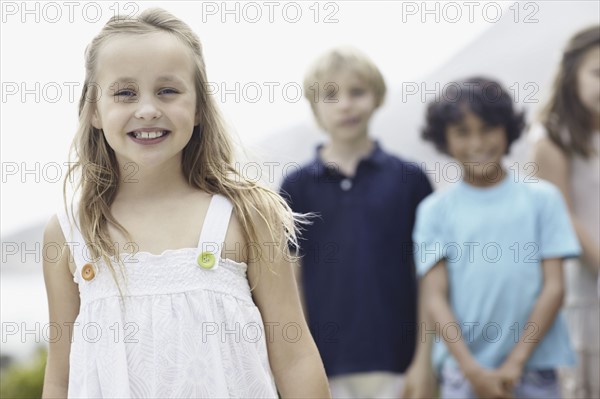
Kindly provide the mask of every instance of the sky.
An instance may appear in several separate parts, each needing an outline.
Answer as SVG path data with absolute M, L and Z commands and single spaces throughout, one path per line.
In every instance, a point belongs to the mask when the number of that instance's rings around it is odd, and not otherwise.
M 316 56 L 337 45 L 353 45 L 368 55 L 380 67 L 389 89 L 401 87 L 403 82 L 424 77 L 508 13 L 523 19 L 531 10 L 515 7 L 515 2 L 482 1 L 470 2 L 315 1 L 215 2 L 170 1 L 136 2 L 22 2 L 3 1 L 2 6 L 1 43 L 1 83 L 0 138 L 2 173 L 1 208 L 1 233 L 4 237 L 49 219 L 62 204 L 62 181 L 66 174 L 69 148 L 77 127 L 77 105 L 84 77 L 83 54 L 86 46 L 114 14 L 137 14 L 148 7 L 161 7 L 188 23 L 199 36 L 203 46 L 210 86 L 233 133 L 243 143 L 254 144 L 285 128 L 310 120 L 312 116 L 301 89 L 304 72 Z

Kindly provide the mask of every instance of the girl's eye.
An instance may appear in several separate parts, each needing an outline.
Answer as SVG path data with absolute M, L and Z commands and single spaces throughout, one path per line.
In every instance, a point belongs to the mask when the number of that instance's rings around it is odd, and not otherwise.
M 135 95 L 133 91 L 129 90 L 123 90 L 113 94 L 116 96 L 126 97 L 130 97 L 134 95 Z
M 160 90 L 159 94 L 160 93 L 167 94 L 176 94 L 179 92 L 175 89 L 171 88 L 167 88 Z

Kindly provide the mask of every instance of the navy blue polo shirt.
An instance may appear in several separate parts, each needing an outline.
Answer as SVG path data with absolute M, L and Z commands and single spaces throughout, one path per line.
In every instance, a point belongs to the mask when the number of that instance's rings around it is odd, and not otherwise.
M 306 226 L 300 241 L 301 269 L 309 327 L 318 347 L 328 376 L 340 375 L 359 372 L 384 371 L 403 373 L 412 360 L 416 342 L 417 294 L 417 283 L 414 263 L 412 233 L 417 205 L 425 197 L 433 191 L 428 179 L 418 166 L 387 153 L 375 141 L 375 148 L 370 155 L 359 162 L 355 175 L 350 178 L 343 175 L 332 165 L 325 165 L 319 156 L 320 146 L 314 160 L 285 177 L 280 192 L 295 212 L 314 212 L 318 214 L 312 225 Z

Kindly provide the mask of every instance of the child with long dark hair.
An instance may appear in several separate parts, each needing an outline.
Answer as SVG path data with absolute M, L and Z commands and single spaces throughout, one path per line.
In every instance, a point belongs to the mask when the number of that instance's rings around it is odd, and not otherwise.
M 555 184 L 561 191 L 569 208 L 571 219 L 582 247 L 582 257 L 566 262 L 566 288 L 565 311 L 571 338 L 578 357 L 576 367 L 560 370 L 563 396 L 569 398 L 600 398 L 600 308 L 598 271 L 600 267 L 600 101 L 600 26 L 596 25 L 576 33 L 566 45 L 548 102 L 542 110 L 538 123 L 533 126 L 530 133 L 538 176 Z

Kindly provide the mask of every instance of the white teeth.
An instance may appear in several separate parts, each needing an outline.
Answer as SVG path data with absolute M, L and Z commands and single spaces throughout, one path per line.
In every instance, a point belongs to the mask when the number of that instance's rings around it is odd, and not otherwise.
M 142 139 L 152 139 L 163 136 L 168 132 L 164 131 L 154 131 L 152 132 L 134 132 L 134 134 L 135 138 Z

